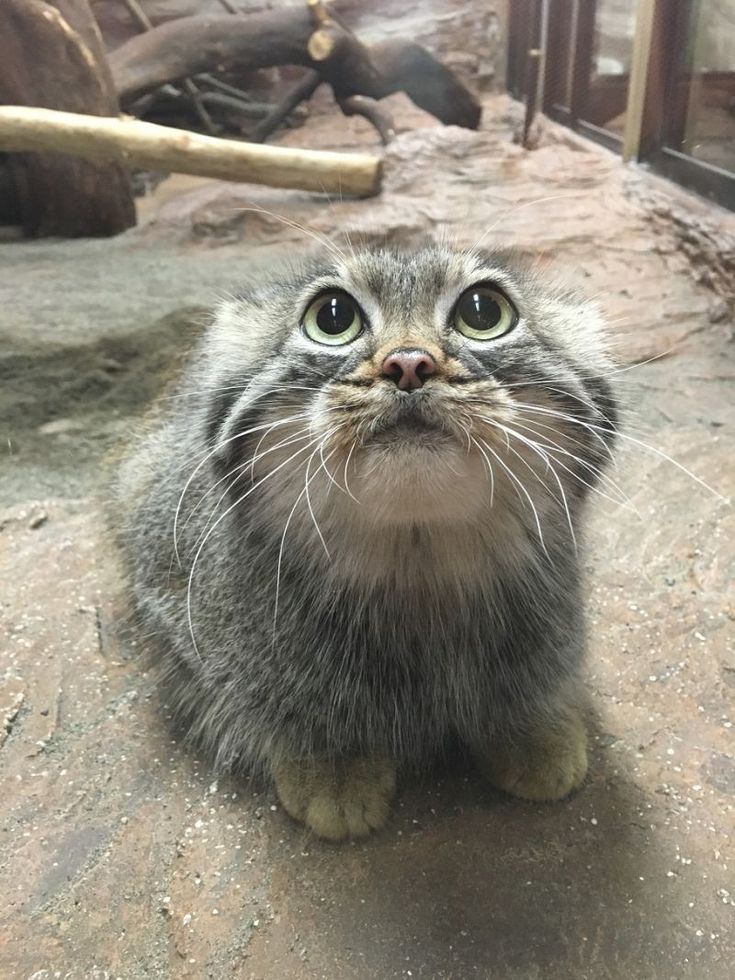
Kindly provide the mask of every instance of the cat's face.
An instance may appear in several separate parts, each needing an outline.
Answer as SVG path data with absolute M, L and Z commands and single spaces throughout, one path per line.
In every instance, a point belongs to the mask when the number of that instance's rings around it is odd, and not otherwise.
M 287 511 L 295 505 L 294 489 L 321 513 L 348 513 L 376 525 L 482 521 L 494 507 L 509 506 L 532 526 L 544 510 L 573 507 L 602 464 L 614 407 L 605 377 L 610 369 L 596 309 L 563 291 L 545 287 L 515 258 L 497 253 L 462 252 L 434 246 L 408 253 L 372 249 L 329 259 L 287 279 L 256 287 L 222 306 L 208 344 L 209 386 L 214 389 L 210 413 L 210 435 L 222 472 L 264 481 L 263 492 L 282 500 Z

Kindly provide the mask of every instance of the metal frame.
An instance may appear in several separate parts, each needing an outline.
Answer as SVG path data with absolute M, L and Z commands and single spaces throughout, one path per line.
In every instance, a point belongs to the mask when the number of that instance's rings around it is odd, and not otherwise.
M 657 154 L 649 161 L 644 161 L 653 170 L 707 197 L 730 210 L 735 211 L 735 174 L 667 147 L 661 147 Z
M 678 59 L 687 40 L 693 0 L 656 0 L 650 51 L 658 52 L 659 64 L 654 62 L 649 77 L 647 101 L 652 104 L 641 131 L 641 143 L 637 158 L 665 176 L 706 196 L 731 210 L 735 210 L 735 173 L 705 162 L 667 145 L 671 120 L 664 110 L 666 103 L 670 103 L 680 83 L 678 72 L 680 65 Z
M 509 6 L 509 41 L 507 65 L 507 87 L 511 94 L 520 100 L 524 99 L 527 93 L 529 52 L 539 46 L 540 7 L 539 0 L 514 0 Z
M 625 125 L 622 150 L 624 162 L 639 158 L 644 137 L 644 127 L 646 119 L 646 98 L 650 82 L 650 73 L 653 67 L 652 52 L 656 32 L 662 30 L 658 23 L 662 13 L 662 0 L 639 0 L 639 5 L 636 15 L 636 21 Z
M 635 160 L 735 211 L 735 174 L 697 159 L 667 145 L 670 116 L 666 111 L 680 82 L 677 74 L 680 54 L 687 39 L 692 0 L 638 0 L 632 60 L 627 94 L 625 126 L 622 139 L 615 134 L 581 118 L 588 90 L 593 51 L 596 0 L 573 0 L 568 34 L 569 48 L 566 68 L 570 105 L 561 104 L 555 97 L 559 90 L 558 67 L 548 46 L 549 37 L 560 36 L 558 0 L 512 0 L 509 42 L 514 53 L 515 75 L 511 70 L 509 53 L 509 90 L 517 97 L 527 99 L 527 115 L 539 104 L 547 115 L 617 152 L 622 152 L 625 161 Z M 528 52 L 542 46 L 544 50 L 541 57 L 536 53 L 534 74 Z M 542 41 L 542 26 L 548 24 Z M 539 78 L 539 63 L 544 67 Z
M 543 102 L 543 110 L 551 118 L 566 125 L 613 150 L 619 152 L 621 147 L 621 139 L 615 134 L 583 118 L 593 54 L 595 18 L 595 4 L 585 0 L 574 0 L 570 28 L 570 42 L 567 71 L 570 93 L 569 107 L 547 99 Z M 546 58 L 547 72 L 554 70 L 552 58 Z M 552 0 L 550 14 L 554 13 Z

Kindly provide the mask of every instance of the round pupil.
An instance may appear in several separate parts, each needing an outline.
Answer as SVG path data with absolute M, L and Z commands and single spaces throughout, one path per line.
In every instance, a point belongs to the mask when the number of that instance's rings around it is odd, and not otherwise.
M 460 302 L 459 313 L 463 321 L 471 328 L 478 331 L 487 331 L 497 326 L 502 317 L 502 309 L 496 299 L 484 292 L 475 291 L 465 295 Z
M 316 322 L 319 329 L 324 333 L 330 335 L 337 335 L 346 331 L 352 326 L 355 318 L 355 310 L 354 305 L 347 297 L 337 296 L 331 296 L 323 303 L 316 316 Z

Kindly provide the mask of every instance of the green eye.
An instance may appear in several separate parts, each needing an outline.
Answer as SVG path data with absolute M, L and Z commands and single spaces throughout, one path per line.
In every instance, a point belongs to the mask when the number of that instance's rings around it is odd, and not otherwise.
M 363 321 L 361 310 L 355 300 L 346 293 L 338 291 L 333 291 L 322 294 L 310 304 L 303 317 L 302 324 L 304 331 L 309 338 L 317 343 L 334 346 L 347 344 L 355 340 L 362 331 Z
M 455 328 L 466 337 L 477 340 L 491 340 L 502 336 L 511 330 L 517 322 L 517 312 L 504 293 L 490 286 L 473 286 L 461 295 L 456 305 L 453 317 Z

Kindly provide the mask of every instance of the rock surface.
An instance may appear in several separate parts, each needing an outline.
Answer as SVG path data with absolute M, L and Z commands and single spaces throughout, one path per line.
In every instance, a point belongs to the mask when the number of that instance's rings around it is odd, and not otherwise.
M 8 449 L 0 475 L 0 780 L 0 977 L 7 978 L 284 978 L 501 977 L 506 980 L 564 977 L 592 980 L 730 980 L 735 952 L 735 795 L 732 507 L 665 459 L 664 453 L 727 496 L 733 484 L 732 218 L 550 125 L 540 148 L 529 154 L 511 143 L 514 108 L 494 99 L 479 134 L 432 126 L 403 134 L 389 151 L 387 190 L 377 202 L 343 202 L 200 182 L 161 184 L 142 227 L 112 242 L 26 243 L 0 246 L 0 298 L 3 310 L 0 409 Z M 216 777 L 205 761 L 184 753 L 168 728 L 151 678 L 117 634 L 119 584 L 95 500 L 103 451 L 123 438 L 198 329 L 202 309 L 250 268 L 278 260 L 306 237 L 269 214 L 233 211 L 254 202 L 342 243 L 347 225 L 352 237 L 410 243 L 428 234 L 514 243 L 545 267 L 597 297 L 618 335 L 631 409 L 627 429 L 632 440 L 613 475 L 631 501 L 627 508 L 601 500 L 590 528 L 591 687 L 599 717 L 590 780 L 571 800 L 544 806 L 513 801 L 485 787 L 461 765 L 404 785 L 391 827 L 367 843 L 331 846 L 316 842 L 288 820 L 268 788 Z M 345 120 L 342 138 L 313 121 L 311 139 L 354 146 L 374 139 L 361 120 Z

